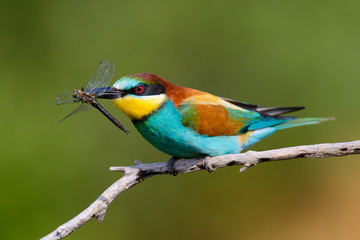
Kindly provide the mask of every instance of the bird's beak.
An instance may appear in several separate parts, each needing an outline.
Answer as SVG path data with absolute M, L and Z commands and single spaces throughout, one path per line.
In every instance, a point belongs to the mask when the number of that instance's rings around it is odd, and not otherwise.
M 96 88 L 92 90 L 92 93 L 96 95 L 96 98 L 107 99 L 114 99 L 123 97 L 125 95 L 123 91 L 117 89 L 112 87 L 104 87 L 102 88 Z

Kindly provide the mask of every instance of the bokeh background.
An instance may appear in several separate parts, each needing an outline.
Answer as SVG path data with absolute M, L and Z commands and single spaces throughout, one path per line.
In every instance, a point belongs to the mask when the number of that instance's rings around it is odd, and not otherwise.
M 85 86 L 101 60 L 107 58 L 116 63 L 114 81 L 124 75 L 146 72 L 155 73 L 176 84 L 199 89 L 221 96 L 266 106 L 307 106 L 297 116 L 336 117 L 336 121 L 279 132 L 253 147 L 254 151 L 292 146 L 330 142 L 359 140 L 360 38 L 360 2 L 355 0 L 335 1 L 270 1 L 266 0 L 254 1 L 137 1 L 51 1 L 39 0 L 35 1 L 4 1 L 0 10 L 0 78 L 1 84 L 0 207 L 0 239 L 37 239 L 47 234 L 82 211 L 122 174 L 108 171 L 109 166 L 132 165 L 135 158 L 144 162 L 166 161 L 170 157 L 155 149 L 140 136 L 129 120 L 108 102 L 102 101 L 103 105 L 129 128 L 132 133 L 126 136 L 95 110 L 75 115 L 60 124 L 56 123 L 77 106 L 55 106 L 54 99 L 58 93 Z M 239 167 L 221 169 L 211 174 L 205 171 L 176 177 L 160 176 L 149 179 L 126 192 L 113 202 L 102 224 L 92 220 L 66 239 L 360 239 L 360 174 L 360 155 L 339 158 L 295 160 L 262 164 L 239 175 Z

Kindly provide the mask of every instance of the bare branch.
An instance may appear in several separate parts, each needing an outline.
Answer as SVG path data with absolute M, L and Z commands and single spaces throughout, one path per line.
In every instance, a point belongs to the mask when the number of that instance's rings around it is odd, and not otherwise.
M 214 169 L 237 165 L 243 165 L 239 172 L 242 172 L 251 167 L 263 162 L 304 158 L 320 158 L 342 156 L 353 154 L 360 154 L 360 141 L 354 141 L 352 142 L 299 146 L 259 152 L 253 151 L 249 151 L 239 154 L 232 154 L 213 157 L 208 157 L 200 159 L 190 159 L 180 160 L 175 163 L 175 167 L 178 173 L 188 173 L 206 169 Z M 108 207 L 115 198 L 126 190 L 149 177 L 162 174 L 168 174 L 169 171 L 167 162 L 162 162 L 147 164 L 143 164 L 135 159 L 135 165 L 127 167 L 111 167 L 110 170 L 115 171 L 125 172 L 124 176 L 111 185 L 108 189 L 101 194 L 99 198 L 86 209 L 71 220 L 60 226 L 53 232 L 42 238 L 42 240 L 57 239 L 61 239 L 67 236 L 93 218 L 97 218 L 98 222 L 102 222 L 106 213 Z

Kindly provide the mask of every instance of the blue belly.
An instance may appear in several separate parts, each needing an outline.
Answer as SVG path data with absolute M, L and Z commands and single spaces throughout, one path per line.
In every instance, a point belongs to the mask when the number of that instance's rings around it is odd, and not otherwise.
M 205 135 L 200 135 L 192 129 L 182 125 L 181 120 L 181 115 L 175 107 L 172 101 L 168 101 L 160 110 L 150 115 L 146 120 L 134 122 L 135 126 L 145 139 L 161 151 L 173 156 L 181 158 L 194 158 L 204 156 L 214 156 L 239 153 L 242 149 L 239 140 L 236 136 L 223 136 L 209 137 Z

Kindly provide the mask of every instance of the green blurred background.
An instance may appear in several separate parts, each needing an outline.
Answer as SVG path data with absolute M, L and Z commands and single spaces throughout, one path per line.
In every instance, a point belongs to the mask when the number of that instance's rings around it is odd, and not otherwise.
M 114 81 L 124 75 L 146 72 L 155 73 L 176 84 L 199 89 L 221 96 L 266 106 L 307 106 L 298 116 L 336 117 L 336 121 L 279 132 L 256 145 L 253 149 L 261 150 L 316 143 L 359 140 L 360 38 L 360 1 L 201 1 L 50 1 L 4 1 L 0 10 L 0 74 L 2 94 L 1 116 L 0 185 L 1 189 L 0 208 L 0 239 L 37 239 L 47 234 L 82 211 L 122 174 L 108 171 L 109 166 L 132 165 L 135 158 L 144 162 L 166 161 L 169 157 L 154 148 L 142 138 L 126 117 L 106 101 L 102 104 L 129 128 L 131 134 L 127 136 L 117 129 L 97 111 L 82 112 L 59 124 L 57 122 L 77 106 L 55 106 L 54 99 L 58 93 L 85 86 L 101 60 L 107 58 L 116 63 Z M 359 155 L 339 158 L 295 160 L 262 164 L 239 175 L 239 167 L 221 169 L 211 174 L 204 171 L 187 175 L 157 177 L 149 179 L 126 192 L 112 203 L 103 223 L 99 225 L 94 219 L 72 234 L 68 239 L 360 239 L 359 218 L 360 186 Z

